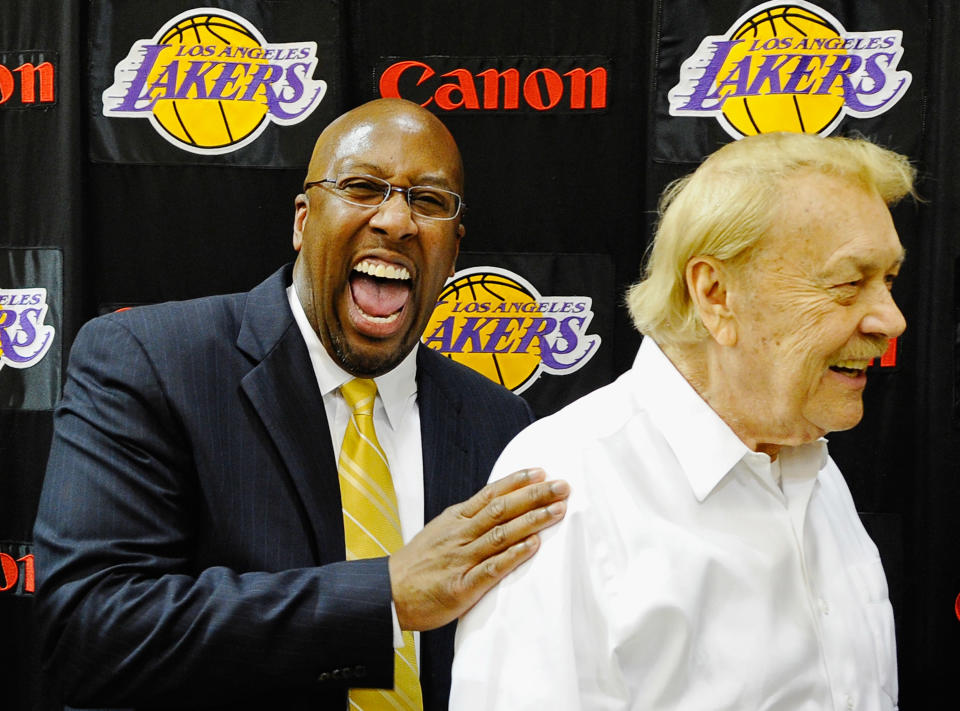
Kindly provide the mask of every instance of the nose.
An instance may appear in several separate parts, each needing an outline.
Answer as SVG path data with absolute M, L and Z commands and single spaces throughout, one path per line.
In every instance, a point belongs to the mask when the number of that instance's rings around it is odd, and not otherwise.
M 877 290 L 878 296 L 871 305 L 861 324 L 861 330 L 865 333 L 882 335 L 888 338 L 895 338 L 901 335 L 906 327 L 906 322 L 890 291 L 885 287 Z
M 418 233 L 419 227 L 407 201 L 406 192 L 392 186 L 392 191 L 386 201 L 379 206 L 369 220 L 370 226 L 377 232 L 398 240 L 406 239 Z

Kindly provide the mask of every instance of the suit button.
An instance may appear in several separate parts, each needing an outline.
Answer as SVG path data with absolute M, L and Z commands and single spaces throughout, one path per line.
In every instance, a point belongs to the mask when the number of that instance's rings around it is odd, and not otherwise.
M 357 665 L 354 669 L 354 674 L 356 678 L 363 678 L 366 674 L 366 669 L 364 665 Z
M 342 675 L 342 670 L 338 669 L 335 669 L 331 674 L 332 678 L 336 680 L 337 680 L 341 679 Z
M 331 676 L 328 672 L 324 672 L 319 675 L 318 680 L 318 681 L 322 682 L 326 682 L 330 680 Z

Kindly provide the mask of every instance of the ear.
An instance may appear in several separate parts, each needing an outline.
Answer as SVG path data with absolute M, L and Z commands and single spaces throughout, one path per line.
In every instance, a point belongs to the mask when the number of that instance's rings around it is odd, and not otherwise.
M 728 303 L 729 290 L 731 286 L 731 275 L 729 269 L 720 261 L 710 256 L 695 256 L 688 261 L 685 272 L 687 289 L 703 324 L 714 340 L 721 346 L 734 346 L 737 341 L 736 321 Z
M 303 242 L 303 230 L 305 226 L 309 209 L 309 204 L 305 194 L 299 194 L 295 199 L 295 216 L 293 226 L 293 234 L 292 241 L 294 250 L 298 252 L 301 250 Z

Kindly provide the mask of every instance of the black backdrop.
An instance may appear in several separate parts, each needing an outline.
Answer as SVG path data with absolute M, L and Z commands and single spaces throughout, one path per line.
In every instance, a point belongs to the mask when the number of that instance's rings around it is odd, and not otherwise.
M 668 181 L 690 170 L 703 154 L 731 139 L 712 118 L 669 117 L 665 105 L 682 63 L 706 35 L 720 35 L 758 2 L 692 0 L 582 3 L 573 0 L 385 3 L 368 0 L 241 0 L 204 4 L 229 9 L 257 24 L 269 42 L 317 42 L 327 93 L 318 109 L 297 127 L 269 126 L 255 144 L 229 157 L 184 154 L 159 137 L 146 120 L 103 117 L 101 95 L 135 40 L 151 38 L 170 17 L 205 3 L 83 0 L 7 0 L 0 8 L 0 64 L 9 69 L 48 62 L 54 66 L 53 98 L 41 92 L 25 102 L 20 71 L 0 110 L 0 290 L 45 286 L 56 338 L 41 372 L 54 401 L 72 338 L 85 319 L 120 306 L 247 289 L 292 257 L 290 220 L 311 140 L 331 116 L 379 94 L 379 74 L 396 60 L 415 60 L 445 70 L 519 67 L 524 76 L 539 67 L 605 67 L 607 82 L 604 105 L 577 111 L 561 102 L 555 110 L 437 110 L 458 139 L 467 168 L 468 229 L 463 265 L 495 263 L 527 276 L 543 295 L 591 295 L 596 316 L 588 331 L 602 336 L 599 354 L 573 376 L 543 375 L 524 395 L 542 415 L 629 368 L 638 343 L 619 297 L 636 274 L 652 228 L 657 195 Z M 882 551 L 897 616 L 902 708 L 951 707 L 960 700 L 960 624 L 953 606 L 960 590 L 960 411 L 958 354 L 960 222 L 955 206 L 960 185 L 955 38 L 960 32 L 960 9 L 955 2 L 823 1 L 816 3 L 852 31 L 902 29 L 904 53 L 900 65 L 914 76 L 907 94 L 888 112 L 870 119 L 845 118 L 836 132 L 860 132 L 911 156 L 920 170 L 923 203 L 898 206 L 894 215 L 909 257 L 895 293 L 909 320 L 895 367 L 876 370 L 867 393 L 867 416 L 857 429 L 831 436 L 831 450 L 847 477 L 863 519 Z M 52 404 L 28 379 L 41 371 L 0 368 L 0 555 L 0 708 L 55 709 L 37 674 L 30 610 L 30 534 L 50 437 Z M 103 149 L 110 139 L 120 144 L 119 157 Z

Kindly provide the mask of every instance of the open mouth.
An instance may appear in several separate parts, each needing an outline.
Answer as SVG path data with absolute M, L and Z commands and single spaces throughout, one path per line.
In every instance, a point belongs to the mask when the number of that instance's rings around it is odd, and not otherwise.
M 411 276 L 407 268 L 371 259 L 364 259 L 355 266 L 350 277 L 350 286 L 353 300 L 361 316 L 372 324 L 390 324 L 398 320 L 409 298 L 412 286 Z
M 865 375 L 867 367 L 869 366 L 869 360 L 844 360 L 828 367 L 832 371 L 851 378 L 856 378 Z

